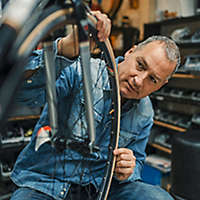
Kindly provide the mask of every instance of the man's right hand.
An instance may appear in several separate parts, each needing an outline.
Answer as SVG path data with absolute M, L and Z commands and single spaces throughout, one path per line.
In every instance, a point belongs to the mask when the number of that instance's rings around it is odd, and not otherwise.
M 58 54 L 66 57 L 71 58 L 78 56 L 79 54 L 78 38 L 77 27 L 75 27 L 74 30 L 76 32 L 71 33 L 65 37 L 61 39 L 58 43 Z M 91 13 L 98 19 L 97 22 L 96 27 L 98 31 L 98 37 L 101 42 L 105 41 L 109 37 L 111 30 L 111 21 L 106 14 L 101 13 L 100 11 L 92 11 Z

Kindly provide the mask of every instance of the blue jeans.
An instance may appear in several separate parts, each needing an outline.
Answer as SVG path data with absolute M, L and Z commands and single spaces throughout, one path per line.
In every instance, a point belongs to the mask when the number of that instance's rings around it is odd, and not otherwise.
M 123 183 L 119 184 L 118 181 L 113 180 L 111 186 L 108 198 L 108 200 L 173 200 L 173 199 L 169 194 L 168 192 L 167 192 L 159 186 L 153 185 L 148 184 L 141 181 L 136 181 L 132 183 Z
M 173 199 L 166 191 L 162 189 L 158 186 L 155 186 L 138 181 L 131 183 L 127 183 L 119 184 L 117 181 L 113 180 L 108 198 L 108 200 L 173 200 Z M 37 191 L 27 188 L 18 188 L 14 193 L 11 199 L 12 200 L 52 200 L 54 199 L 47 195 Z M 87 193 L 83 191 L 81 191 L 81 198 L 77 198 L 77 196 L 72 197 L 73 200 L 82 199 L 88 199 Z M 71 200 L 71 198 L 66 198 L 66 200 Z M 77 195 L 77 192 L 73 194 L 71 195 Z

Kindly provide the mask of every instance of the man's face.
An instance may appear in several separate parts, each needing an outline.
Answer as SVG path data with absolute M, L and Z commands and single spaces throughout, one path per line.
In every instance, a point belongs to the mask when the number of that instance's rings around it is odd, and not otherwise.
M 140 49 L 134 51 L 134 49 L 129 50 L 125 55 L 125 60 L 119 64 L 119 79 L 120 91 L 122 98 L 133 99 L 139 99 L 147 96 L 161 87 L 167 82 L 167 79 L 175 69 L 176 63 L 174 62 L 170 62 L 166 57 L 163 45 L 165 44 L 156 41 L 148 44 Z

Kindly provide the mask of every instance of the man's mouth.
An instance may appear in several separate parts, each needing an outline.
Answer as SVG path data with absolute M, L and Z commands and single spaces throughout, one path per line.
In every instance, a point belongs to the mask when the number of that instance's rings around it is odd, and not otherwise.
M 130 92 L 134 92 L 138 94 L 139 94 L 139 91 L 136 89 L 135 88 L 132 84 L 127 81 L 128 89 Z

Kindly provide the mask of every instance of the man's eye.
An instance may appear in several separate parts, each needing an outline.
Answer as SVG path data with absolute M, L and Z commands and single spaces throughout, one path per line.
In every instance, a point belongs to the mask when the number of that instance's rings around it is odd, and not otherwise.
M 155 84 L 157 83 L 157 81 L 153 76 L 149 76 L 150 80 Z
M 137 60 L 137 65 L 139 70 L 144 70 L 144 67 L 142 63 L 138 61 Z

